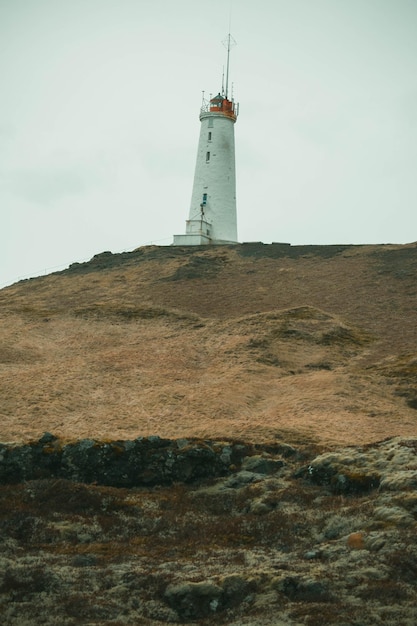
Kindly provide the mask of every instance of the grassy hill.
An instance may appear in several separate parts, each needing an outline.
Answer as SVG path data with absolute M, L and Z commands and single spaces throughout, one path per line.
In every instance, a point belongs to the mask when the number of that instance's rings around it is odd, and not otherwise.
M 152 434 L 168 437 L 243 437 L 257 442 L 283 438 L 288 441 L 310 440 L 330 444 L 371 442 L 395 435 L 414 435 L 417 421 L 417 244 L 373 246 L 298 246 L 252 243 L 233 246 L 195 247 L 146 247 L 124 254 L 101 253 L 87 263 L 73 264 L 65 271 L 17 283 L 0 291 L 0 440 L 25 441 L 49 430 L 66 439 L 93 436 L 128 438 Z

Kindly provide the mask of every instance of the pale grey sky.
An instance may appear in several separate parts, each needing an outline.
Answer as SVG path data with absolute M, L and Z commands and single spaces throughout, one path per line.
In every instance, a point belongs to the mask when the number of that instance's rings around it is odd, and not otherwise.
M 83 261 L 104 250 L 118 252 L 151 243 L 170 245 L 173 234 L 184 233 L 191 194 L 199 130 L 201 92 L 219 92 L 226 51 L 222 45 L 229 28 L 229 1 L 215 0 L 0 0 L 0 287 L 22 278 L 61 269 L 73 261 Z M 282 241 L 298 244 L 371 243 L 405 243 L 417 240 L 417 0 L 232 0 L 232 33 L 238 45 L 232 50 L 231 71 L 235 99 L 240 102 L 240 115 L 235 128 L 236 140 L 238 227 L 240 241 Z

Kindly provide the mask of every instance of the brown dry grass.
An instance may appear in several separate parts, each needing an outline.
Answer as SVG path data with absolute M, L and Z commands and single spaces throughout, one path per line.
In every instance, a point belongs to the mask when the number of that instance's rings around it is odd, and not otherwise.
M 68 272 L 19 283 L 0 292 L 0 440 L 21 442 L 49 430 L 66 439 L 90 436 L 128 438 L 150 434 L 168 437 L 239 437 L 260 442 L 276 438 L 311 440 L 326 444 L 365 443 L 396 435 L 415 436 L 417 411 L 407 404 L 405 390 L 410 394 L 409 371 L 402 363 L 413 362 L 417 353 L 417 317 L 415 277 L 417 246 L 353 246 L 334 254 L 325 247 L 318 252 L 296 250 L 297 254 L 267 258 L 272 247 L 260 247 L 256 256 L 243 246 L 183 251 L 170 248 L 145 248 L 119 261 L 116 257 Z

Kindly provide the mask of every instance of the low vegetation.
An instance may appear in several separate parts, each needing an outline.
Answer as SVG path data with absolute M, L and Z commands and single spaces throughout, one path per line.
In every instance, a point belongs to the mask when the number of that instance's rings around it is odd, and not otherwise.
M 276 447 L 274 452 L 248 445 L 239 466 L 231 467 L 227 476 L 164 486 L 120 488 L 75 482 L 61 478 L 31 480 L 18 484 L 0 486 L 0 529 L 1 555 L 0 596 L 3 624 L 163 624 L 170 623 L 227 624 L 325 624 L 412 624 L 415 619 L 417 562 L 415 477 L 417 468 L 417 441 L 394 439 L 364 449 L 352 448 L 314 456 L 314 448 Z M 401 472 L 408 476 L 396 490 L 386 479 Z M 361 477 L 359 490 L 340 479 L 343 475 Z M 377 467 L 380 479 L 378 485 L 365 478 L 374 475 Z M 339 486 L 336 490 L 333 476 L 339 476 Z

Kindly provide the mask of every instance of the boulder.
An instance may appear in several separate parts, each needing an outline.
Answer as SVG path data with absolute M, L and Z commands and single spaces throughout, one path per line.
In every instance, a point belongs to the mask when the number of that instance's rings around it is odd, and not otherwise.
M 237 575 L 232 575 L 215 582 L 193 582 L 168 585 L 165 591 L 164 598 L 171 608 L 175 610 L 181 620 L 187 622 L 209 617 L 215 622 L 215 615 L 220 612 L 232 607 L 236 607 L 244 601 L 249 602 L 252 598 L 251 593 L 255 588 L 255 584 Z

